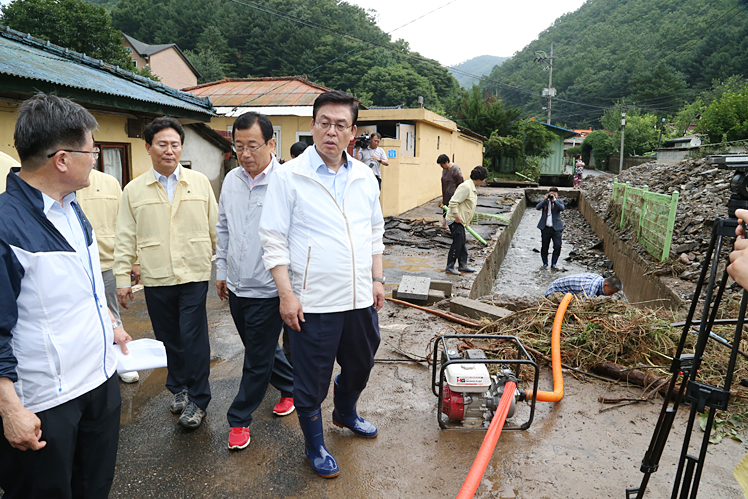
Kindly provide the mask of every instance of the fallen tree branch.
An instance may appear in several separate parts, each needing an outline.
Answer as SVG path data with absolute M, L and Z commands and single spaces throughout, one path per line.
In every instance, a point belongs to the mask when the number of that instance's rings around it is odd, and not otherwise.
M 627 368 L 617 364 L 609 362 L 596 364 L 593 368 L 596 373 L 618 380 L 625 381 L 642 387 L 651 388 L 655 391 L 665 395 L 667 394 L 669 383 L 666 378 L 662 378 L 657 376 L 634 369 Z M 676 384 L 675 393 L 679 392 Z
M 480 327 L 480 323 L 468 318 L 455 315 L 450 313 L 419 306 L 405 301 L 391 298 L 385 298 L 385 300 L 398 304 L 407 306 L 436 315 L 442 318 L 470 327 Z
M 648 400 L 647 398 L 630 398 L 628 397 L 614 398 L 598 397 L 598 401 L 604 404 L 618 404 L 622 402 L 644 402 Z

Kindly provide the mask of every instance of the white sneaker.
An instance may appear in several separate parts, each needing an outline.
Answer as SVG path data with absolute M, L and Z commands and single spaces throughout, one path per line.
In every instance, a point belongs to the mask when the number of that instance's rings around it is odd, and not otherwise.
M 137 371 L 131 371 L 133 372 L 120 373 L 119 376 L 122 381 L 129 384 L 134 383 L 139 381 L 139 375 Z

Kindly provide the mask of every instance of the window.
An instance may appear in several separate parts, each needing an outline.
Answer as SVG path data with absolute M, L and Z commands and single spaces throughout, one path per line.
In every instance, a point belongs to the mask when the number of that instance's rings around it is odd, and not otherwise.
M 311 132 L 298 132 L 297 130 L 296 135 L 296 142 L 301 142 L 305 143 L 309 145 L 313 145 L 313 138 Z
M 280 151 L 282 150 L 281 135 L 281 126 L 279 126 L 273 125 L 273 138 L 275 138 L 276 150 L 275 152 L 276 156 L 280 156 Z
M 125 143 L 97 143 L 96 145 L 102 150 L 97 163 L 97 169 L 114 177 L 119 181 L 121 187 L 123 187 L 130 181 L 130 165 L 129 167 L 130 158 L 129 149 L 130 145 Z

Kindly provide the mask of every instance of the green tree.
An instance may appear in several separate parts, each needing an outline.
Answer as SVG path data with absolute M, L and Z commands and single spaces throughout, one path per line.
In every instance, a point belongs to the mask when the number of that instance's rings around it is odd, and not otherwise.
M 500 136 L 505 136 L 511 134 L 515 122 L 522 113 L 521 109 L 508 106 L 491 94 L 484 96 L 482 89 L 475 85 L 470 90 L 464 93 L 456 118 L 458 123 L 484 136 L 489 137 L 495 132 Z
M 226 74 L 225 67 L 220 61 L 218 56 L 209 47 L 199 52 L 195 52 L 185 49 L 184 54 L 187 58 L 202 76 L 198 79 L 198 84 L 208 83 L 220 80 L 224 78 Z
M 748 82 L 735 89 L 726 91 L 716 100 L 707 106 L 704 110 L 696 130 L 697 132 L 706 134 L 709 142 L 714 144 L 718 143 L 748 139 Z
M 684 136 L 688 128 L 692 125 L 697 124 L 705 108 L 705 106 L 700 96 L 693 102 L 684 106 L 676 115 L 673 121 L 674 121 L 675 128 L 674 133 L 676 137 Z
M 438 102 L 434 87 L 428 79 L 418 74 L 409 66 L 398 64 L 388 68 L 374 67 L 368 70 L 355 89 L 356 93 L 371 93 L 374 105 L 385 106 L 391 106 L 405 104 L 409 107 L 418 107 L 418 96 L 424 97 L 424 104 L 433 109 Z
M 352 89 L 359 95 L 373 94 L 374 104 L 396 101 L 415 107 L 418 95 L 424 95 L 427 108 L 440 112 L 459 92 L 459 86 L 449 72 L 435 61 L 423 58 L 411 51 L 407 43 L 401 40 L 394 41 L 376 25 L 374 18 L 362 8 L 335 0 L 317 0 L 311 2 L 292 0 L 263 0 L 262 4 L 240 4 L 223 0 L 119 0 L 111 12 L 113 25 L 125 33 L 149 44 L 176 43 L 181 49 L 201 54 L 208 48 L 222 66 L 225 76 L 234 77 L 270 77 L 305 75 L 312 81 L 337 89 Z M 401 82 L 393 82 L 388 72 L 407 79 Z M 377 94 L 373 86 L 380 81 L 385 88 Z M 366 75 L 375 67 L 386 70 Z
M 656 127 L 659 121 L 656 115 L 649 113 L 644 113 L 634 108 L 626 108 L 626 124 L 624 140 L 624 156 L 640 155 L 652 151 L 656 147 L 658 138 L 658 131 Z M 607 111 L 601 120 L 604 129 L 611 132 L 611 138 L 615 152 L 620 152 L 621 124 L 622 104 L 619 104 Z
M 540 159 L 550 156 L 552 150 L 549 146 L 555 135 L 542 124 L 532 120 L 515 122 L 508 135 L 502 135 L 495 130 L 484 144 L 486 150 L 485 157 L 497 160 L 501 158 L 510 158 L 514 160 L 515 170 L 526 176 L 537 179 L 540 174 Z
M 110 18 L 104 7 L 92 5 L 82 0 L 15 0 L 1 8 L 0 23 L 19 31 L 28 33 L 56 44 L 121 67 L 128 70 L 136 69 L 122 44 L 122 35 L 112 27 Z
M 592 154 L 594 153 L 596 166 L 600 169 L 608 169 L 609 158 L 616 150 L 612 139 L 609 134 L 602 130 L 596 130 L 587 135 L 582 143 L 582 160 L 589 165 Z

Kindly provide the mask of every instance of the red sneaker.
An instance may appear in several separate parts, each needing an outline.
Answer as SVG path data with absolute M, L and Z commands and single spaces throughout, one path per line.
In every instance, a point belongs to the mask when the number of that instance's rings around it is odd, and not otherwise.
M 273 409 L 273 413 L 278 416 L 285 416 L 291 414 L 295 409 L 292 397 L 281 397 L 279 403 L 275 405 Z
M 228 449 L 239 450 L 246 448 L 250 442 L 250 433 L 248 427 L 231 427 L 228 442 Z

